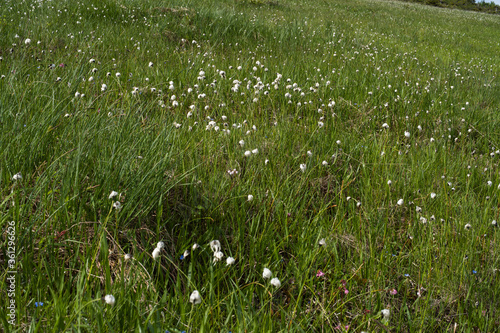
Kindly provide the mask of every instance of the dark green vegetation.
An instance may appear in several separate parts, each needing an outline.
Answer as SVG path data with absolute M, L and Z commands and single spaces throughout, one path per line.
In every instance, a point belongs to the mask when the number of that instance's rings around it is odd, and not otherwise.
M 499 219 L 500 97 L 500 16 L 398 2 L 372 1 L 157 1 L 26 1 L 9 1 L 0 7 L 0 114 L 0 224 L 6 233 L 10 221 L 16 222 L 16 324 L 7 323 L 7 307 L 0 307 L 0 320 L 6 331 L 169 332 L 289 332 L 333 331 L 456 332 L 495 331 L 500 324 L 499 232 L 494 221 Z M 220 240 L 223 258 L 217 263 L 209 241 Z M 7 273 L 2 274 L 0 295 L 7 300 Z M 268 268 L 281 283 L 263 278 L 263 268 Z M 201 304 L 189 303 L 193 290 L 199 290 Z M 115 305 L 103 302 L 104 295 L 114 295 Z M 8 247 L 8 234 L 2 233 L 1 248 Z M 0 264 L 7 268 L 7 255 L 2 251 Z M 159 240 L 166 246 L 154 253 Z M 226 266 L 227 257 L 235 258 L 235 263 Z

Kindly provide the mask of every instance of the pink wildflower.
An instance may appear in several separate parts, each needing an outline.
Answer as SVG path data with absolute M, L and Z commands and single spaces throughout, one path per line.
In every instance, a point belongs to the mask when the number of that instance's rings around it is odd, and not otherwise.
M 316 277 L 321 277 L 325 275 L 325 273 L 320 270 L 319 269 L 316 275 Z

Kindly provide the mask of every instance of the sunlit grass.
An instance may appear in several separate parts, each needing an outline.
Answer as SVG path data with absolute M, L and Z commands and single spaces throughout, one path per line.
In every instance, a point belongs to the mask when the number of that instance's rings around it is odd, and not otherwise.
M 499 324 L 498 239 L 496 224 L 500 196 L 499 157 L 499 109 L 500 17 L 389 1 L 121 1 L 8 1 L 0 7 L 0 106 L 1 137 L 0 164 L 0 220 L 4 231 L 15 221 L 16 272 L 16 318 L 12 326 L 5 306 L 0 311 L 5 331 L 64 331 L 235 332 L 322 331 L 377 332 L 494 331 Z M 2 292 L 7 300 L 7 272 L 2 275 Z M 9 240 L 6 232 L 0 241 L 6 249 Z M 8 268 L 7 253 L 0 260 Z

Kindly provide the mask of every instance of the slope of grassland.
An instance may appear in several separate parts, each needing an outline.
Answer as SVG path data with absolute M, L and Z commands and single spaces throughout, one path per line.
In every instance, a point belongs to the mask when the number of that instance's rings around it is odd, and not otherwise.
M 5 269 L 0 283 L 2 296 L 15 308 L 0 307 L 0 318 L 5 331 L 158 332 L 312 332 L 319 331 L 380 332 L 495 331 L 500 324 L 498 207 L 500 198 L 500 114 L 500 17 L 400 2 L 366 0 L 298 1 L 160 1 L 156 0 L 46 1 L 5 1 L 0 8 L 0 192 L 0 222 L 2 230 L 0 262 Z

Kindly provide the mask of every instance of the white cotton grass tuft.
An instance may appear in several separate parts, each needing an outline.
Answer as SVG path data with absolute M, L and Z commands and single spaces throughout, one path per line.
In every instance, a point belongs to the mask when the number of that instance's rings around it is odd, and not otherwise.
M 194 290 L 190 296 L 189 301 L 191 303 L 194 305 L 202 303 L 201 302 L 201 297 L 200 293 L 196 290 Z
M 211 249 L 214 253 L 220 251 L 221 247 L 220 241 L 218 240 L 212 240 L 209 244 Z
M 434 199 L 436 197 L 436 193 L 432 192 L 430 195 L 431 199 Z
M 157 247 L 153 250 L 152 255 L 153 259 L 156 260 L 159 258 L 160 258 L 161 254 L 161 249 Z
M 325 238 L 323 238 L 319 241 L 318 245 L 319 243 L 319 246 L 325 246 L 326 245 L 326 241 Z
M 277 288 L 279 288 L 281 285 L 281 283 L 279 279 L 275 277 L 276 278 L 271 279 L 271 282 L 270 280 L 271 285 Z
M 304 174 L 307 168 L 306 164 L 300 164 L 300 169 Z
M 269 268 L 264 268 L 263 273 L 262 275 L 264 279 L 268 279 L 272 277 L 272 273 L 271 270 L 267 269 Z
M 410 138 L 410 132 L 406 131 L 405 130 L 404 135 L 406 138 Z
M 111 199 L 115 197 L 116 196 L 118 196 L 118 192 L 114 191 L 112 191 L 109 196 L 108 199 Z
M 223 252 L 219 251 L 215 252 L 214 253 L 214 258 L 213 260 L 214 264 L 221 260 L 224 256 Z
M 110 295 L 106 295 L 104 298 L 105 303 L 112 306 L 114 305 L 116 301 L 114 296 L 109 294 Z
M 15 174 L 12 178 L 12 180 L 22 180 L 22 178 L 23 178 L 21 173 L 19 172 Z
M 235 259 L 232 257 L 228 257 L 226 260 L 226 266 L 229 266 L 234 264 L 235 263 Z
M 388 309 L 383 309 L 382 311 L 381 309 L 382 320 L 387 323 L 389 320 L 390 314 L 390 310 Z
M 248 200 L 249 202 L 253 200 L 254 198 L 254 196 L 250 194 L 249 194 L 247 198 L 247 202 Z
M 397 202 L 398 205 L 401 206 L 404 204 L 404 200 L 403 199 L 399 199 Z
M 120 201 L 115 201 L 117 202 L 114 202 L 112 206 L 117 210 L 121 210 L 122 206 Z
M 157 248 L 161 249 L 165 247 L 165 246 L 164 242 L 161 241 L 157 243 Z
M 472 228 L 471 224 L 467 223 L 464 227 L 466 230 L 470 230 Z
M 132 259 L 132 255 L 130 254 L 126 254 L 125 253 L 124 258 L 126 261 Z

